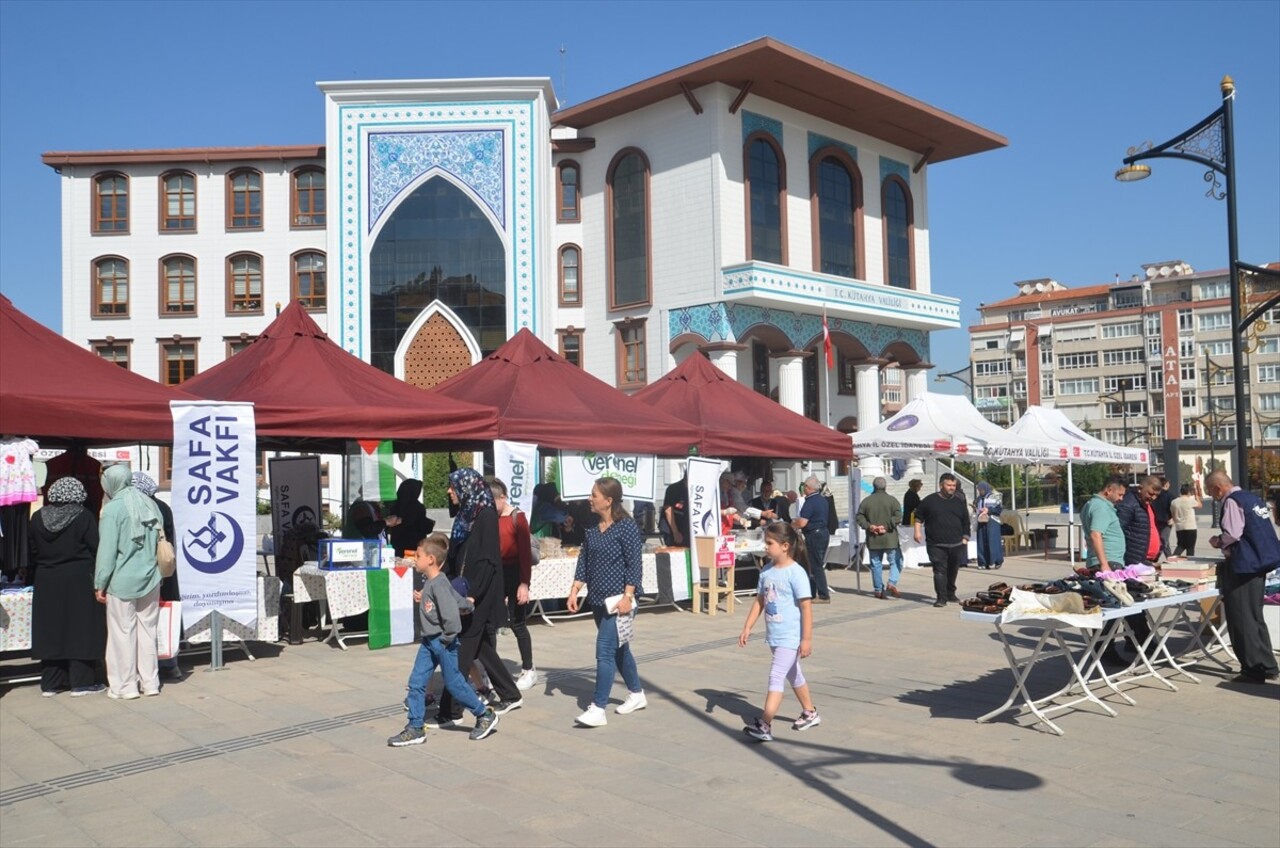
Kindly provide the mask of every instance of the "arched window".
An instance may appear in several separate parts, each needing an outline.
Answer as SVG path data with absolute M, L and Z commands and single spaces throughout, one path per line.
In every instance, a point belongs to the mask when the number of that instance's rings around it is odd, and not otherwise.
M 195 315 L 197 311 L 196 270 L 196 263 L 193 257 L 182 255 L 164 257 L 161 261 L 161 315 Z
M 637 149 L 629 148 L 618 153 L 609 167 L 606 184 L 609 221 L 606 229 L 608 252 L 609 290 L 609 309 L 648 304 L 651 300 L 650 230 L 649 221 L 649 164 L 643 153 Z
M 561 305 L 581 305 L 580 276 L 581 250 L 575 245 L 564 245 L 559 252 L 559 297 Z
M 114 173 L 104 173 L 94 178 L 93 233 L 126 233 L 129 228 L 128 178 L 124 174 Z
M 326 223 L 326 181 L 324 169 L 308 167 L 296 170 L 293 174 L 293 184 L 291 221 L 293 227 L 324 227 Z
M 262 173 L 252 169 L 241 169 L 227 174 L 227 229 L 261 229 L 263 225 L 262 210 Z
M 885 241 L 884 247 L 885 281 L 888 285 L 914 290 L 913 205 L 909 188 L 900 177 L 893 175 L 885 180 L 882 186 L 882 204 Z
M 845 151 L 831 146 L 818 151 L 811 161 L 811 196 L 815 270 L 823 273 L 858 279 L 862 269 L 862 194 L 860 174 L 855 163 Z
M 93 293 L 92 316 L 97 317 L 123 317 L 129 315 L 129 262 L 121 257 L 103 257 L 93 261 Z
M 164 232 L 188 232 L 196 230 L 196 197 L 195 176 L 189 172 L 177 171 L 162 175 L 160 179 L 161 197 L 160 229 Z
M 307 310 L 321 310 L 327 307 L 326 259 L 324 253 L 316 251 L 304 251 L 294 255 L 292 259 L 291 288 L 291 298 L 300 301 Z
M 785 209 L 786 186 L 785 181 L 785 159 L 775 140 L 768 133 L 757 132 L 749 136 L 744 148 L 744 169 L 747 198 L 747 259 L 782 264 L 787 264 Z
M 240 253 L 227 258 L 227 279 L 226 310 L 228 314 L 261 314 L 263 310 L 263 282 L 262 259 L 259 255 L 251 253 Z
M 566 161 L 560 164 L 558 168 L 558 205 L 557 220 L 561 222 L 576 222 L 580 220 L 580 168 L 576 162 Z

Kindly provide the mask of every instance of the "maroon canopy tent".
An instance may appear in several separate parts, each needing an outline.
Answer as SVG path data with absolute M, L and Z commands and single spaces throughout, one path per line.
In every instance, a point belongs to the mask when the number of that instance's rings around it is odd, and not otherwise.
M 325 334 L 299 303 L 293 302 L 242 352 L 183 383 L 185 391 L 209 399 L 253 402 L 259 446 L 270 449 L 341 452 L 343 440 L 367 439 L 394 440 L 398 450 L 437 450 L 476 447 L 497 437 L 497 416 L 494 408 L 431 395 L 386 373 L 344 351 Z
M 497 406 L 500 439 L 532 443 L 551 449 L 608 451 L 683 457 L 701 437 L 701 428 L 660 412 L 607 384 L 559 356 L 524 328 L 473 367 L 428 390 L 430 395 Z
M 821 425 L 784 407 L 734 380 L 699 353 L 694 353 L 675 369 L 637 393 L 634 399 L 702 427 L 706 433 L 698 445 L 700 454 L 713 457 L 748 456 L 796 459 L 851 459 L 852 447 L 849 436 Z
M 60 445 L 110 445 L 172 442 L 173 427 L 169 401 L 197 398 L 126 370 L 73 343 L 20 312 L 7 297 L 0 295 L 0 432 L 25 435 L 36 439 L 45 447 Z

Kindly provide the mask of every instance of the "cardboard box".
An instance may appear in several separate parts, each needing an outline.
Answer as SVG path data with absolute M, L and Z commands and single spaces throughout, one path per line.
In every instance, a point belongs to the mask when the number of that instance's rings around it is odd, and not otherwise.
M 382 545 L 379 539 L 337 539 L 321 539 L 318 544 L 318 565 L 321 570 L 367 570 L 382 568 Z

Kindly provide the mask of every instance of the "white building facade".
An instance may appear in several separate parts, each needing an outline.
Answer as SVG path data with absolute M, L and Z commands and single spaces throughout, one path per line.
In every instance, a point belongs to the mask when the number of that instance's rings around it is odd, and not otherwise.
M 735 378 L 802 414 L 845 431 L 871 426 L 926 387 L 930 330 L 959 327 L 959 300 L 932 294 L 927 173 L 931 164 L 1004 146 L 1002 137 L 766 37 L 563 110 L 546 78 L 319 83 L 327 103 L 324 147 L 45 154 L 63 178 L 64 335 L 112 357 L 150 377 L 178 383 L 189 367 L 173 359 L 194 352 L 193 371 L 220 361 L 271 321 L 275 302 L 301 296 L 343 349 L 417 385 L 432 386 L 526 327 L 571 360 L 625 391 L 642 387 L 699 349 Z M 833 345 L 833 368 L 824 366 L 823 316 Z M 128 197 L 123 214 L 114 198 L 122 186 Z M 128 280 L 121 310 L 121 271 Z

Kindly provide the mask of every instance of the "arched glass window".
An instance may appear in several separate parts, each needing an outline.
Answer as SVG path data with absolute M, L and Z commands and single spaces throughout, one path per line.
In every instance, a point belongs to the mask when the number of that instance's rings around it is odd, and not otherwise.
M 815 265 L 818 272 L 857 279 L 860 272 L 857 229 L 861 202 L 861 193 L 856 174 L 856 166 L 842 153 L 820 151 L 811 170 L 812 198 L 816 206 L 814 214 L 815 248 Z
M 609 254 L 609 308 L 646 304 L 651 300 L 649 241 L 649 166 L 644 154 L 633 148 L 618 153 L 609 169 L 607 183 L 609 220 L 607 230 Z
M 305 251 L 294 255 L 292 261 L 291 284 L 291 298 L 301 302 L 306 309 L 315 310 L 326 309 L 327 303 L 326 259 L 324 253 L 316 251 Z
M 326 223 L 326 181 L 325 172 L 318 168 L 304 168 L 293 172 L 293 191 L 291 221 L 293 227 L 323 227 Z
M 370 255 L 371 364 L 393 374 L 395 351 L 405 333 L 424 308 L 436 299 L 449 306 L 473 335 L 485 355 L 507 341 L 506 306 L 506 248 L 492 222 L 472 196 L 445 177 L 434 177 L 421 184 L 397 207 L 380 230 Z
M 197 310 L 196 267 L 194 258 L 187 256 L 170 256 L 161 260 L 162 277 L 161 282 L 161 313 L 167 315 L 195 315 Z
M 194 175 L 188 172 L 180 171 L 166 174 L 161 176 L 161 230 L 166 232 L 181 231 L 194 231 L 196 227 L 196 192 Z
M 562 162 L 558 169 L 558 180 L 559 186 L 557 219 L 562 222 L 575 222 L 580 220 L 580 169 L 576 162 Z
M 250 253 L 244 253 L 227 257 L 227 313 L 261 313 L 263 308 L 262 288 L 263 280 L 261 256 Z
M 559 259 L 559 281 L 560 303 L 566 305 L 579 305 L 581 301 L 580 280 L 580 249 L 575 245 L 567 245 L 560 248 Z
M 784 216 L 785 174 L 781 153 L 772 140 L 763 134 L 757 134 L 748 139 L 746 168 L 748 197 L 748 259 L 785 265 L 786 255 Z
M 93 233 L 123 233 L 129 230 L 128 178 L 115 172 L 98 176 L 94 181 L 94 204 Z
M 886 179 L 882 188 L 882 204 L 885 239 L 885 278 L 888 285 L 908 289 L 914 288 L 911 235 L 913 223 L 913 207 L 908 189 L 897 176 Z
M 127 316 L 129 312 L 129 266 L 127 260 L 117 257 L 106 257 L 93 261 L 94 289 L 92 314 L 97 317 L 114 316 Z
M 228 202 L 227 207 L 227 228 L 232 229 L 259 229 L 263 227 L 262 208 L 262 174 L 251 168 L 230 172 L 227 177 Z

